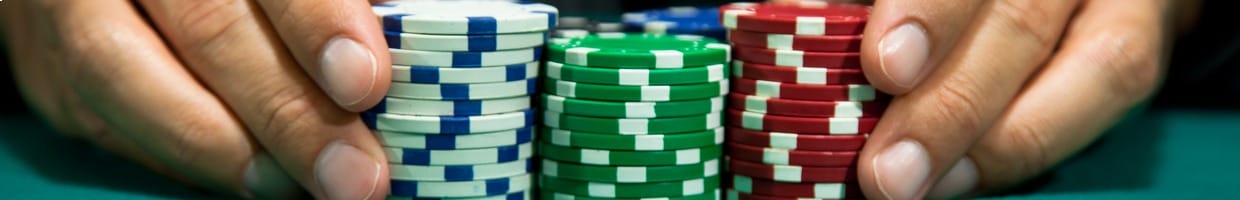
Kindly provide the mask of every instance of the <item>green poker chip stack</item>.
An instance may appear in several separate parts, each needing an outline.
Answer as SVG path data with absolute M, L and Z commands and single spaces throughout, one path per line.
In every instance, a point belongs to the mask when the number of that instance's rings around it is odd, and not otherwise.
M 538 149 L 542 158 L 539 183 L 545 194 L 585 199 L 606 198 L 629 198 L 698 199 L 718 196 L 723 156 L 724 129 L 722 125 L 723 96 L 729 92 L 728 78 L 730 55 L 729 46 L 702 36 L 628 33 L 600 33 L 581 37 L 551 39 L 548 43 L 544 85 L 541 101 L 543 129 L 538 132 L 542 142 Z M 585 187 L 607 185 L 611 190 L 604 191 Z

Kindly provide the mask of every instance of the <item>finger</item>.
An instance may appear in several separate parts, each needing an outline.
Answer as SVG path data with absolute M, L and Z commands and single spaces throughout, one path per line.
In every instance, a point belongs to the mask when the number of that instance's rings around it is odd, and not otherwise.
M 1033 176 L 1056 164 L 1092 142 L 1106 129 L 1122 118 L 1129 109 L 1150 96 L 1161 80 L 1167 58 L 1163 53 L 1168 45 L 1165 41 L 1171 33 L 1163 14 L 1169 2 L 1157 0 L 1095 0 L 1084 3 L 1066 34 L 1061 47 L 1041 73 L 1029 85 L 989 132 L 968 152 L 967 165 L 958 166 L 945 176 L 930 192 L 931 197 L 946 198 L 958 196 L 970 191 L 977 192 L 1000 190 Z
M 985 1 L 977 0 L 907 0 L 903 1 L 876 1 L 867 23 L 861 48 L 862 67 L 871 84 L 878 89 L 888 93 L 898 95 L 906 93 L 914 88 L 941 64 L 944 58 L 953 53 L 962 34 L 972 23 Z
M 239 122 L 228 111 L 227 107 L 197 81 L 178 61 L 130 2 L 121 0 L 105 0 L 51 5 L 57 9 L 54 24 L 63 41 L 66 64 L 65 81 L 92 112 L 98 115 L 116 136 L 102 135 L 93 138 L 106 147 L 110 147 L 141 161 L 148 155 L 161 163 L 153 166 L 166 166 L 191 182 L 219 191 L 249 197 L 272 197 L 297 192 L 295 185 L 286 183 L 284 188 L 277 188 L 280 180 L 288 180 L 282 173 L 256 174 L 267 168 L 279 169 L 276 165 L 262 164 L 262 157 L 255 158 L 256 148 Z M 250 193 L 254 188 L 244 188 L 245 183 L 261 179 L 265 181 L 275 180 L 256 195 Z M 136 152 L 131 145 L 142 150 Z M 126 51 L 118 51 L 122 46 Z
M 86 127 L 98 127 L 96 123 L 85 123 L 99 121 L 97 117 L 85 110 L 77 102 L 66 102 L 70 100 L 76 100 L 76 95 L 71 92 L 59 75 L 64 64 L 62 59 L 55 59 L 56 55 L 62 55 L 51 49 L 58 45 L 52 38 L 54 32 L 51 26 L 51 19 L 44 17 L 27 17 L 37 15 L 34 13 L 47 13 L 47 7 L 27 0 L 19 2 L 12 2 L 6 6 L 0 6 L 4 29 L 8 31 L 4 34 L 9 51 L 15 81 L 27 104 L 31 106 L 32 110 L 46 120 L 59 132 L 68 134 L 72 136 L 92 130 Z
M 386 94 L 391 72 L 389 55 L 379 25 L 366 1 L 350 0 L 308 0 L 296 1 L 274 0 L 258 0 L 259 3 L 290 52 L 300 65 L 336 103 L 349 111 L 362 111 L 374 105 Z
M 381 198 L 386 192 L 388 182 L 380 180 L 387 176 L 386 159 L 377 141 L 356 114 L 342 109 L 323 93 L 294 61 L 255 3 L 246 1 L 200 1 L 142 0 L 154 22 L 198 78 L 220 97 L 291 177 L 320 199 L 352 199 Z
M 1071 0 L 1048 1 L 1036 0 L 993 1 L 982 8 L 985 12 L 964 36 L 964 40 L 918 88 L 892 101 L 884 117 L 865 146 L 860 158 L 859 180 L 868 197 L 895 199 L 911 199 L 923 197 L 931 184 L 938 180 L 982 135 L 1001 114 L 1026 81 L 1047 58 L 1055 46 L 1067 20 L 1078 3 Z

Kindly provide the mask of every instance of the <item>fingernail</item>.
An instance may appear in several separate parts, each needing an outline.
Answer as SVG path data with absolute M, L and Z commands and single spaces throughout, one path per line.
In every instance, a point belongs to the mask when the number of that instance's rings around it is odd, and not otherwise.
M 906 139 L 892 145 L 873 159 L 874 175 L 880 190 L 887 199 L 916 199 L 919 191 L 923 183 L 928 177 L 930 165 L 928 154 L 920 144 L 914 141 Z
M 925 68 L 929 53 L 930 46 L 925 30 L 919 25 L 915 23 L 908 23 L 900 26 L 890 32 L 880 41 L 879 46 L 880 51 L 879 55 L 880 65 L 885 76 L 899 86 L 911 88 L 918 84 L 923 73 L 927 71 Z
M 974 189 L 978 180 L 978 171 L 973 161 L 970 158 L 966 157 L 956 163 L 947 173 L 944 177 L 929 190 L 928 195 L 931 199 L 945 199 L 958 197 Z
M 336 37 L 329 41 L 323 51 L 320 62 L 321 83 L 328 94 L 334 101 L 343 106 L 350 106 L 358 103 L 369 94 L 376 84 L 378 67 L 373 53 L 367 48 L 354 40 L 344 37 Z
M 341 200 L 369 199 L 373 194 L 380 179 L 380 163 L 372 159 L 370 155 L 353 146 L 338 141 L 330 144 L 321 152 L 316 162 L 315 169 L 316 180 L 323 189 L 327 199 Z
M 265 153 L 259 153 L 254 156 L 248 165 L 245 171 L 244 178 L 245 185 L 253 199 L 300 199 L 305 198 L 306 192 L 302 190 L 298 184 L 287 175 L 281 166 Z

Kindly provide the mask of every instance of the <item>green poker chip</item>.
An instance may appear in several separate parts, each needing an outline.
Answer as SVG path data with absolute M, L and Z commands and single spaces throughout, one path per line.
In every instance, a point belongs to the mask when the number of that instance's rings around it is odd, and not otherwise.
M 571 147 L 636 151 L 661 151 L 683 149 L 698 148 L 722 144 L 726 128 L 721 127 L 704 131 L 670 134 L 635 135 L 601 134 L 597 133 L 566 131 L 561 129 L 543 128 L 540 133 L 540 138 L 552 144 Z
M 540 188 L 541 199 L 546 200 L 651 200 L 655 199 L 662 200 L 718 200 L 722 198 L 722 193 L 719 189 L 701 194 L 684 196 L 665 197 L 643 198 L 606 198 L 590 197 L 578 195 L 562 193 L 554 188 Z
M 563 193 L 593 197 L 614 198 L 628 198 L 696 195 L 711 192 L 720 187 L 720 178 L 718 175 L 703 178 L 680 181 L 674 181 L 650 183 L 606 183 L 571 180 L 544 175 L 539 178 L 539 184 L 541 188 L 550 188 Z
M 572 38 L 555 38 L 548 41 L 548 60 L 565 64 L 596 67 L 627 68 L 646 68 L 650 69 L 667 68 L 684 68 L 690 66 L 703 66 L 730 61 L 730 46 L 702 36 L 688 35 L 648 34 L 638 33 L 600 33 L 582 37 Z
M 591 84 L 552 79 L 549 78 L 544 81 L 545 88 L 547 93 L 554 94 L 559 96 L 582 99 L 620 101 L 636 101 L 653 102 L 676 101 L 704 99 L 722 96 L 726 94 L 729 90 L 728 79 L 724 79 L 719 81 L 700 84 L 676 85 L 644 86 L 627 86 L 611 85 Z
M 728 65 L 722 64 L 713 64 L 702 67 L 675 69 L 625 69 L 603 68 L 574 65 L 569 65 L 548 61 L 546 65 L 545 76 L 554 79 L 584 83 L 616 85 L 632 85 L 636 86 L 647 85 L 665 85 L 698 84 L 720 81 L 727 78 Z
M 716 145 L 701 148 L 661 151 L 630 151 L 577 148 L 555 145 L 553 144 L 543 143 L 538 145 L 539 151 L 539 155 L 544 158 L 564 162 L 597 165 L 634 166 L 667 165 L 680 165 L 698 163 L 708 160 L 718 159 L 722 156 L 723 152 L 722 146 Z
M 606 166 L 565 163 L 547 159 L 542 159 L 542 175 L 574 180 L 611 183 L 648 183 L 697 179 L 718 175 L 720 171 L 720 159 L 714 159 L 699 163 L 679 165 L 645 166 Z
M 723 97 L 716 97 L 708 99 L 677 101 L 651 102 L 625 102 L 590 100 L 544 94 L 541 99 L 542 107 L 548 110 L 567 114 L 576 115 L 598 117 L 629 118 L 649 118 L 670 117 L 702 115 L 721 111 L 725 105 Z
M 582 131 L 586 132 L 620 134 L 626 135 L 639 134 L 667 134 L 699 131 L 712 129 L 723 126 L 721 125 L 722 116 L 719 112 L 702 115 L 683 117 L 653 118 L 605 118 L 567 115 L 553 111 L 545 111 L 543 114 L 543 124 L 550 127 L 573 131 Z

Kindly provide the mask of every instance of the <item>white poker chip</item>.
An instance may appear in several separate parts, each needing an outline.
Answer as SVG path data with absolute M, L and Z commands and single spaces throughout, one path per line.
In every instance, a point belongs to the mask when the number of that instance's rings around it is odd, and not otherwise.
M 529 174 L 523 174 L 515 176 L 484 180 L 466 181 L 419 181 L 391 180 L 389 195 L 396 196 L 427 197 L 477 197 L 490 196 L 514 193 L 529 190 L 533 184 L 532 179 Z
M 536 83 L 537 79 L 528 79 L 524 80 L 505 82 L 466 84 L 428 84 L 408 83 L 392 82 L 386 96 L 428 100 L 479 100 L 503 98 L 522 96 L 533 94 L 536 90 Z
M 539 63 L 537 61 L 525 63 L 500 66 L 496 66 L 469 68 L 449 68 L 433 66 L 414 66 L 392 65 L 392 81 L 399 82 L 422 83 L 442 83 L 447 84 L 480 83 L 506 82 L 536 78 L 539 73 Z
M 390 200 L 533 200 L 533 191 L 518 191 L 511 193 L 507 194 L 497 195 L 478 197 L 461 197 L 455 198 L 451 197 L 441 198 L 419 197 L 399 196 L 389 196 L 385 199 Z
M 386 97 L 375 106 L 366 112 L 434 116 L 461 116 L 494 114 L 518 111 L 531 108 L 531 97 L 527 96 L 518 96 L 509 98 L 478 100 L 424 100 L 393 97 Z
M 375 129 L 385 131 L 408 133 L 435 134 L 464 134 L 499 131 L 516 129 L 532 125 L 534 114 L 532 110 L 524 110 L 515 112 L 488 115 L 466 116 L 425 116 L 382 113 L 363 113 L 363 121 Z
M 519 145 L 497 147 L 492 148 L 450 150 L 437 150 L 384 147 L 389 163 L 394 164 L 427 165 L 466 165 L 487 164 L 507 162 L 530 158 L 533 154 L 532 143 L 524 143 Z
M 389 48 L 396 49 L 421 50 L 432 51 L 490 51 L 529 48 L 536 47 L 545 43 L 546 37 L 546 33 L 542 32 L 534 32 L 503 34 L 448 35 L 423 34 L 413 33 L 405 33 L 386 31 L 384 34 Z
M 518 129 L 483 133 L 459 134 L 416 134 L 385 131 L 378 131 L 376 132 L 383 146 L 392 147 L 423 149 L 463 149 L 486 148 L 515 145 L 530 142 L 535 138 L 535 126 L 529 126 Z
M 414 33 L 439 34 L 490 34 L 532 32 L 548 30 L 556 26 L 559 11 L 554 7 L 546 4 L 536 3 L 520 3 L 500 1 L 395 1 L 373 5 L 372 10 L 379 18 L 385 31 Z
M 391 54 L 392 64 L 397 65 L 426 66 L 457 67 L 477 67 L 496 66 L 527 63 L 537 61 L 541 57 L 542 51 L 540 47 L 531 48 L 493 51 L 457 51 L 453 52 L 439 51 L 408 50 L 404 49 L 389 49 L 389 53 Z
M 435 181 L 463 181 L 482 180 L 514 176 L 529 173 L 531 168 L 532 161 L 528 159 L 524 159 L 515 161 L 490 164 L 468 165 L 415 165 L 389 164 L 389 168 L 391 179 L 396 180 Z

